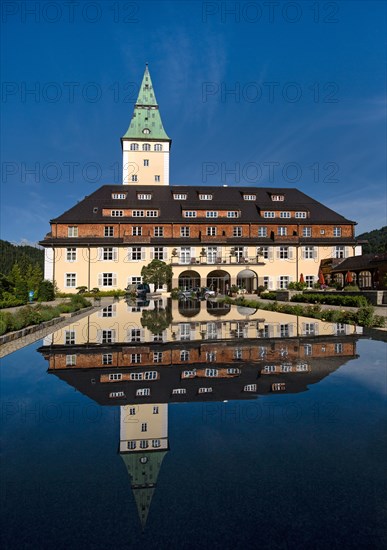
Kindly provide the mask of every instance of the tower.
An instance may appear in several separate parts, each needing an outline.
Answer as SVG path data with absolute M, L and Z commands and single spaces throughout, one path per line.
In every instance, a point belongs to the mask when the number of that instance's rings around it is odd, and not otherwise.
M 121 139 L 123 154 L 123 184 L 158 185 L 169 185 L 169 155 L 171 144 L 171 140 L 166 133 L 163 126 L 147 63 L 129 128 L 126 133 Z
M 168 403 L 162 404 L 152 404 L 128 405 L 120 407 L 120 453 L 131 479 L 131 485 L 137 508 L 142 528 L 145 528 L 152 498 L 156 487 L 158 474 L 163 460 L 169 449 L 168 440 Z

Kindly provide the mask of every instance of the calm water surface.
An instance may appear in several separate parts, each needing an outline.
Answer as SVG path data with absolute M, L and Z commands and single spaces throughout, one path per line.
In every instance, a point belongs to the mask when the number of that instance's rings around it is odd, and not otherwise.
M 359 329 L 269 312 L 243 309 L 218 310 L 206 302 L 173 304 L 160 303 L 130 304 L 120 302 L 3 359 L 1 370 L 2 414 L 2 518 L 3 548 L 92 548 L 98 549 L 145 548 L 245 548 L 284 549 L 387 548 L 386 471 L 386 343 L 365 338 Z

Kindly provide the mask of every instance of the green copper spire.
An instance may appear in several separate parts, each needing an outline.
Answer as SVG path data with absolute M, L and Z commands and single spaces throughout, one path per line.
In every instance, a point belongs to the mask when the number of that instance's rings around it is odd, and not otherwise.
M 146 63 L 145 71 L 135 106 L 134 111 L 130 125 L 126 133 L 122 139 L 135 139 L 170 140 L 163 127 L 157 102 L 148 67 Z

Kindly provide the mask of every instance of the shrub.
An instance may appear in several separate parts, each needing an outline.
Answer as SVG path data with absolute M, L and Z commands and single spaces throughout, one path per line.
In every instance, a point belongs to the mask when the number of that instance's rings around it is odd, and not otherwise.
M 310 303 L 320 303 L 324 304 L 341 306 L 354 307 L 362 307 L 368 305 L 367 299 L 363 296 L 346 296 L 342 294 L 325 294 L 307 293 L 302 294 L 298 294 L 292 297 L 291 301 L 297 302 Z
M 353 284 L 349 285 L 348 285 L 343 288 L 344 291 L 360 291 L 359 287 L 357 285 Z
M 37 299 L 40 301 L 53 301 L 55 298 L 55 290 L 54 286 L 52 282 L 48 280 L 42 280 L 39 285 Z
M 272 300 L 276 300 L 277 296 L 275 292 L 263 292 L 260 297 L 265 299 Z
M 307 289 L 307 285 L 304 281 L 304 283 L 300 282 L 291 282 L 290 284 L 289 282 L 288 289 L 291 290 L 298 290 L 300 291 L 305 289 L 306 287 Z

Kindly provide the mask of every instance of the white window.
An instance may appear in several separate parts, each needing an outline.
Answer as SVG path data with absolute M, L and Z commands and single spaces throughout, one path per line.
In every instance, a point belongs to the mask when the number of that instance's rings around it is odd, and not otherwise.
M 129 247 L 128 252 L 128 257 L 129 261 L 141 261 L 143 258 L 144 260 L 144 252 L 142 248 L 140 247 Z
M 315 323 L 305 323 L 304 334 L 307 335 L 315 335 Z
M 118 398 L 125 397 L 125 393 L 122 391 L 119 391 L 115 392 L 110 392 L 109 394 L 109 398 Z
M 143 165 L 146 167 L 150 166 L 149 165 L 149 159 L 144 159 L 143 161 Z
M 112 365 L 113 355 L 111 353 L 107 353 L 102 355 L 102 364 L 105 365 Z
M 155 144 L 154 147 L 154 151 L 162 151 L 162 144 Z
M 143 389 L 138 389 L 136 392 L 136 396 L 150 396 L 150 388 L 141 388 Z
M 152 194 L 139 193 L 138 195 L 137 193 L 137 199 L 140 200 L 151 200 L 152 198 Z
M 142 145 L 142 150 L 145 151 L 150 151 L 151 149 L 151 148 L 150 144 L 146 144 L 148 143 Z
M 307 217 L 307 213 L 303 211 L 299 211 L 295 213 L 295 217 L 298 218 L 305 218 Z
M 155 228 L 154 226 L 154 236 L 157 237 L 163 237 L 164 235 L 164 228 L 160 226 L 156 226 Z
M 189 237 L 190 235 L 190 228 L 186 226 L 180 228 L 180 236 L 183 237 Z
M 184 362 L 189 360 L 189 351 L 187 350 L 182 350 L 180 353 L 180 361 Z
M 159 414 L 159 407 L 157 406 L 153 406 L 153 414 Z
M 312 355 L 312 345 L 310 344 L 304 344 L 304 353 L 307 357 L 308 356 Z
M 277 230 L 277 234 L 280 236 L 286 236 L 287 234 L 287 227 L 283 226 L 279 226 Z
M 289 337 L 289 325 L 287 324 L 280 324 L 280 336 L 283 337 Z
M 136 449 L 136 441 L 128 441 L 127 446 L 128 450 L 132 450 Z
M 195 211 L 185 211 L 184 213 L 184 217 L 189 218 L 196 218 L 197 216 L 197 212 Z
M 314 276 L 312 275 L 306 275 L 305 278 L 305 283 L 306 283 L 308 287 L 313 287 L 314 281 Z
M 345 335 L 346 333 L 346 325 L 343 323 L 336 323 L 336 335 Z
M 191 248 L 189 247 L 181 247 L 180 250 L 180 263 L 187 264 L 189 264 L 191 261 Z
M 214 362 L 216 359 L 216 351 L 212 351 L 214 352 L 207 352 L 206 355 L 206 361 L 209 362 Z
M 289 276 L 280 276 L 279 279 L 279 288 L 282 289 L 286 289 L 288 288 L 289 280 Z
M 132 229 L 132 235 L 135 236 L 141 236 L 142 234 L 142 227 L 140 226 L 133 226 Z
M 68 237 L 78 237 L 78 226 L 68 226 Z
M 133 210 L 132 212 L 132 216 L 135 217 L 144 217 L 144 210 Z
M 199 194 L 199 200 L 212 200 L 213 196 L 212 194 Z
M 269 276 L 264 276 L 263 281 L 263 285 L 267 290 L 269 287 Z
M 152 447 L 155 448 L 159 448 L 161 445 L 161 441 L 159 439 L 156 439 L 152 440 Z
M 256 195 L 254 194 L 244 194 L 243 197 L 244 200 L 247 201 L 255 201 L 256 199 Z
M 139 149 L 139 145 L 136 143 L 131 143 L 130 146 L 130 150 L 133 151 L 138 151 Z
M 130 373 L 130 380 L 139 381 L 143 380 L 143 373 Z
M 312 235 L 312 228 L 310 227 L 303 227 L 302 233 L 303 237 L 311 237 Z
M 158 217 L 158 211 L 156 210 L 150 210 L 146 211 L 146 217 Z
M 206 369 L 205 370 L 205 376 L 210 377 L 218 377 L 219 373 L 220 372 L 216 369 L 212 369 L 208 368 Z
M 116 315 L 116 309 L 114 304 L 111 304 L 102 309 L 100 313 L 100 316 L 104 318 L 110 318 Z
M 153 255 L 154 259 L 164 260 L 166 256 L 166 250 L 163 248 L 165 247 L 154 247 L 153 251 Z
M 154 176 L 155 182 L 160 182 L 160 175 L 156 175 Z
M 76 364 L 76 355 L 74 354 L 70 355 L 66 355 L 66 366 L 75 366 Z
M 135 328 L 133 328 L 128 330 L 128 340 L 131 342 L 141 342 L 142 339 L 141 338 L 142 333 L 141 329 Z
M 112 287 L 117 286 L 117 278 L 115 273 L 107 273 L 107 272 L 99 275 L 98 282 L 98 286 L 108 287 Z
M 116 199 L 121 200 L 126 198 L 126 194 L 124 193 L 113 193 L 112 195 L 112 199 Z
M 206 211 L 206 218 L 217 218 L 218 216 L 218 212 L 216 211 Z
M 153 361 L 154 363 L 158 363 L 162 362 L 162 352 L 154 352 L 153 355 Z
M 172 390 L 172 395 L 177 395 L 186 394 L 186 389 L 184 388 L 176 388 Z
M 141 363 L 141 354 L 131 354 L 131 363 L 137 364 Z
M 147 423 L 142 423 L 141 426 L 141 430 L 142 432 L 146 432 L 147 430 Z
M 238 226 L 233 228 L 233 237 L 242 237 L 243 231 L 242 227 Z
M 271 195 L 271 200 L 274 201 L 284 201 L 284 195 L 281 195 L 277 194 L 275 195 Z
M 148 448 L 149 444 L 148 441 L 145 440 L 141 440 L 140 443 L 140 448 L 143 449 L 144 449 Z
M 72 262 L 76 261 L 77 251 L 77 249 L 75 248 L 67 248 L 66 251 L 66 259 L 68 262 Z
M 182 372 L 182 378 L 191 378 L 196 376 L 196 370 L 186 370 Z
M 257 390 L 257 385 L 255 384 L 249 384 L 244 386 L 244 391 L 247 392 L 256 392 Z
M 101 343 L 106 344 L 114 343 L 115 341 L 115 330 L 113 329 L 108 329 L 106 330 L 102 330 L 101 333 Z
M 320 229 L 320 234 L 323 235 L 325 234 L 325 229 Z
M 280 212 L 280 218 L 290 218 L 291 216 L 289 211 L 284 211 Z
M 239 216 L 239 212 L 237 211 L 228 211 L 227 213 L 227 217 L 230 218 L 238 218 Z
M 120 373 L 112 373 L 114 374 L 109 374 L 109 381 L 121 381 L 122 379 L 122 374 Z
M 258 237 L 267 237 L 267 227 L 258 227 Z
M 289 247 L 285 246 L 281 246 L 279 249 L 279 258 L 282 259 L 288 259 L 289 257 Z
M 77 286 L 76 281 L 76 273 L 66 273 L 65 276 L 65 287 L 70 288 L 74 288 Z
M 75 331 L 73 330 L 66 330 L 65 333 L 65 344 L 68 345 L 74 345 L 75 343 Z
M 335 346 L 335 352 L 336 354 L 343 353 L 343 344 L 341 343 L 336 343 Z
M 129 415 L 133 415 L 132 416 L 136 414 L 136 408 L 134 407 L 130 407 L 129 410 Z
M 104 229 L 104 237 L 113 237 L 114 235 L 114 227 L 112 226 L 105 226 Z
M 236 368 L 228 368 L 227 370 L 227 374 L 231 375 L 238 374 L 240 373 L 240 369 Z M 237 358 L 240 359 L 242 359 L 242 350 L 238 348 L 236 351 L 241 352 L 240 354 L 238 352 L 238 356 L 239 355 L 241 356 Z M 235 358 L 235 355 L 234 356 Z
M 131 181 L 133 182 L 137 182 L 138 180 L 138 175 L 135 174 L 131 176 Z
M 336 237 L 341 237 L 342 233 L 342 231 L 341 227 L 334 227 L 333 230 L 333 236 Z
M 122 210 L 112 210 L 111 212 L 111 216 L 114 217 L 123 217 L 124 213 L 124 211 Z
M 207 227 L 207 231 L 206 232 L 207 236 L 216 236 L 217 232 L 217 228 L 213 226 L 209 227 Z
M 112 247 L 104 247 L 102 257 L 104 261 L 112 261 L 117 259 L 117 249 Z
M 207 393 L 212 393 L 213 391 L 214 390 L 210 387 L 202 387 L 198 389 L 198 393 L 200 394 Z
M 187 194 L 179 193 L 177 193 L 173 195 L 174 200 L 186 200 L 187 198 Z
M 275 212 L 273 211 L 265 211 L 264 214 L 264 218 L 274 218 L 275 216 Z
M 158 378 L 157 371 L 147 371 L 149 372 L 145 372 L 144 379 L 147 380 L 156 380 Z
M 314 247 L 312 246 L 305 246 L 304 249 L 304 258 L 307 259 L 313 259 L 314 257 Z
M 265 246 L 261 248 L 261 252 L 264 259 L 269 259 L 270 257 L 270 252 L 269 247 Z
M 343 246 L 338 246 L 334 247 L 334 258 L 345 258 L 345 247 Z

